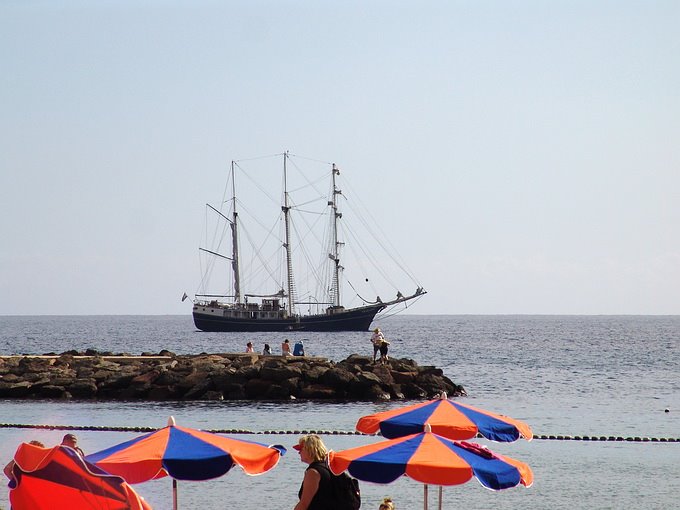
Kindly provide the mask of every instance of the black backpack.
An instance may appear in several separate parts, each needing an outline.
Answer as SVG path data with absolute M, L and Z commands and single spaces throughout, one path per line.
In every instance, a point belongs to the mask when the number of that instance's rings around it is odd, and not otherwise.
M 328 467 L 326 463 L 315 463 L 315 468 L 321 467 L 329 472 L 330 480 L 330 487 L 332 502 L 329 510 L 359 510 L 361 506 L 361 500 L 359 484 L 358 480 L 350 476 L 345 471 L 339 475 L 335 475 Z

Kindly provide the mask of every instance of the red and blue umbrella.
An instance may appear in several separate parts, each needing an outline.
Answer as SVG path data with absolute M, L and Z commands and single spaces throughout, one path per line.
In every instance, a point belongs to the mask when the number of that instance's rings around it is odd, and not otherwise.
M 511 442 L 523 437 L 530 441 L 533 437 L 532 430 L 526 423 L 503 415 L 493 413 L 448 399 L 444 393 L 441 398 L 360 418 L 356 425 L 357 431 L 369 434 L 375 434 L 379 432 L 386 438 L 394 438 L 425 431 L 425 424 L 429 424 L 433 433 L 452 439 L 470 439 L 479 434 L 488 439 L 501 442 Z
M 88 509 L 97 510 L 105 508 L 111 510 L 152 510 L 121 477 L 107 473 L 84 460 L 75 450 L 62 445 L 51 448 L 43 448 L 25 443 L 20 445 L 15 454 L 13 472 L 14 479 L 10 484 L 10 502 L 13 509 L 49 510 L 65 508 L 84 510 Z
M 337 474 L 346 470 L 353 476 L 361 480 L 384 484 L 392 482 L 400 477 L 405 476 L 422 483 L 443 486 L 462 484 L 475 477 L 483 486 L 493 490 L 500 490 L 521 485 L 528 487 L 533 483 L 533 472 L 527 464 L 508 457 L 497 454 L 480 445 L 473 443 L 453 441 L 431 432 L 428 431 L 337 452 L 330 452 L 329 461 L 332 471 Z M 427 492 L 424 506 L 427 508 Z
M 258 475 L 266 472 L 275 467 L 286 449 L 279 445 L 270 446 L 260 443 L 230 438 L 201 430 L 177 426 L 172 417 L 166 427 L 87 456 L 87 460 L 109 472 L 120 476 L 130 483 L 138 483 L 169 476 L 173 478 L 173 505 L 176 509 L 176 480 L 189 480 L 194 481 L 214 479 L 223 475 L 238 464 L 248 475 Z

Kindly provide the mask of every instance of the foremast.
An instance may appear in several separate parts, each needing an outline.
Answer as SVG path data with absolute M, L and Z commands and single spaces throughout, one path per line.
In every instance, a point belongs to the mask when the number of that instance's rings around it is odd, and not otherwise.
M 234 299 L 237 304 L 241 304 L 242 300 L 240 285 L 240 271 L 239 262 L 238 239 L 238 228 L 237 224 L 238 220 L 238 213 L 236 207 L 235 167 L 234 161 L 231 162 L 232 198 L 232 205 L 233 207 L 232 220 L 230 224 L 232 235 L 232 267 L 234 278 Z

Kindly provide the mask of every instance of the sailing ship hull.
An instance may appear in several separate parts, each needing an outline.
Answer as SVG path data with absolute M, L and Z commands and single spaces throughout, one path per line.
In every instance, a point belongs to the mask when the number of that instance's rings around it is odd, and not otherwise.
M 318 332 L 345 331 L 368 331 L 376 314 L 386 307 L 382 304 L 378 304 L 354 309 L 345 310 L 329 314 L 312 315 L 290 318 L 260 319 L 227 317 L 212 313 L 205 313 L 195 308 L 193 314 L 194 324 L 199 330 L 209 332 L 269 332 L 301 331 Z

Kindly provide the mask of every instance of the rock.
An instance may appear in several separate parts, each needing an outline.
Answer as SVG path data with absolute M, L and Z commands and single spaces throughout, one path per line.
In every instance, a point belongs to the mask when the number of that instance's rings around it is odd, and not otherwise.
M 315 399 L 326 400 L 330 400 L 337 399 L 337 393 L 333 389 L 326 386 L 316 384 L 312 384 L 303 388 L 300 393 L 299 398 L 317 400 Z
M 19 381 L 10 383 L 0 382 L 0 397 L 9 398 L 23 398 L 28 396 L 30 392 L 31 387 L 31 383 L 27 381 Z
M 79 380 L 70 385 L 65 389 L 75 398 L 83 398 L 87 399 L 95 397 L 97 393 L 98 389 L 96 383 L 92 378 L 88 380 Z
M 392 398 L 388 392 L 385 392 L 381 386 L 377 384 L 374 384 L 367 388 L 365 395 L 365 400 L 378 401 L 388 401 Z
M 40 387 L 39 393 L 35 395 L 43 398 L 54 399 L 70 398 L 71 396 L 65 389 L 64 387 L 60 386 L 47 385 Z
M 407 398 L 424 399 L 445 391 L 451 396 L 464 395 L 465 389 L 449 380 L 440 369 L 430 366 L 420 367 L 411 359 L 392 359 L 386 364 L 375 364 L 370 357 L 354 354 L 337 363 L 321 358 L 264 356 L 253 354 L 223 354 L 177 355 L 165 350 L 148 356 L 110 355 L 87 349 L 86 355 L 73 351 L 51 356 L 0 357 L 0 398 L 51 398 L 157 400 L 281 400 L 304 399 L 327 400 L 366 400 L 381 401 Z
M 270 367 L 266 366 L 262 367 L 259 373 L 260 378 L 266 380 L 277 382 L 281 382 L 288 379 L 302 377 L 302 370 L 295 366 L 282 365 L 284 366 Z
M 305 381 L 312 382 L 316 382 L 320 381 L 323 376 L 331 367 L 328 366 L 313 365 L 303 372 L 303 376 Z
M 356 377 L 348 370 L 337 365 L 336 367 L 332 368 L 325 372 L 321 378 L 321 381 L 326 385 L 339 391 L 344 391 L 349 384 L 356 381 Z

